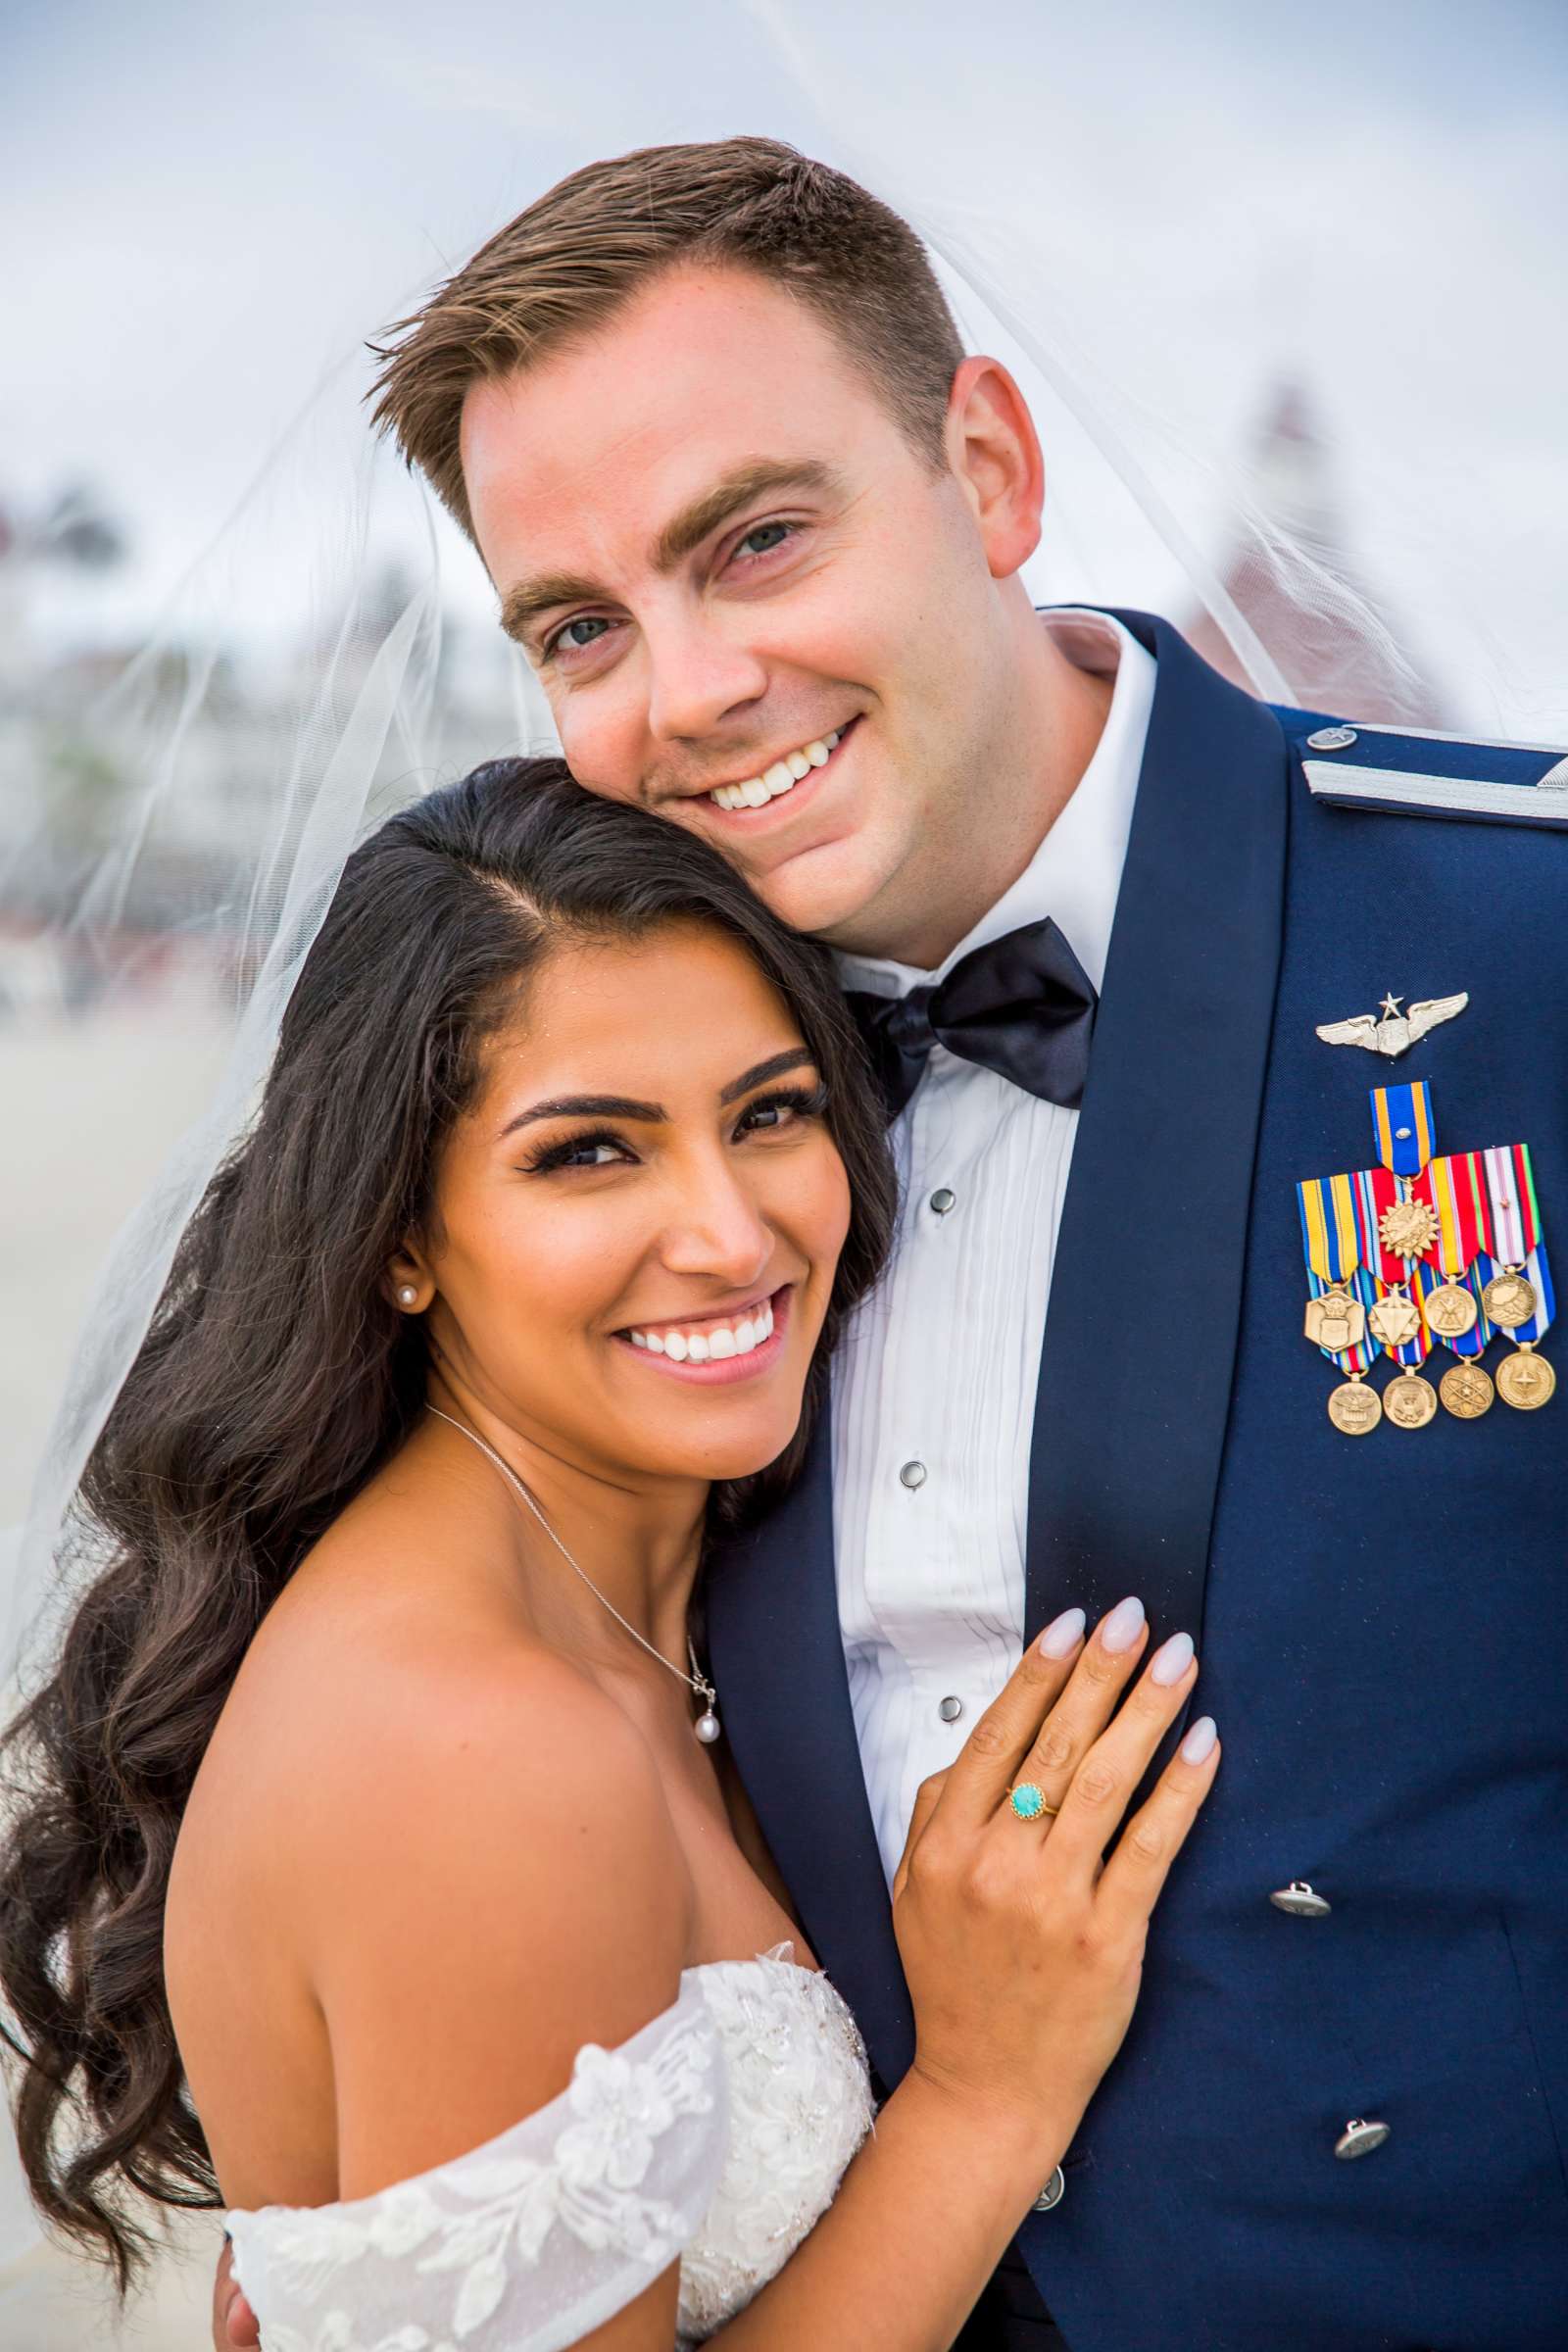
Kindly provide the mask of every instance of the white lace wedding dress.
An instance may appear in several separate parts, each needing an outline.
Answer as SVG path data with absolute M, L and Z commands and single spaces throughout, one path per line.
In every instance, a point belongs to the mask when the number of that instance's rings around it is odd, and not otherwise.
M 685 1972 L 676 2003 L 612 2052 L 586 2045 L 562 2095 L 476 2149 L 364 2198 L 310 2208 L 277 2205 L 226 2213 L 237 2278 L 259 2319 L 264 2352 L 559 2352 L 602 2325 L 680 2257 L 679 2348 L 703 2342 L 774 2277 L 824 2212 L 872 2119 L 864 2047 L 846 2004 L 824 1977 L 792 1963 L 787 1943 L 754 1961 L 708 1964 Z

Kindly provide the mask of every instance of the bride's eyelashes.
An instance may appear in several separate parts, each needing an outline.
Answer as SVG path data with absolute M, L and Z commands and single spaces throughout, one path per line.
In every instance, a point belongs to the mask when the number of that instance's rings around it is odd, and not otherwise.
M 560 1171 L 589 1169 L 635 1162 L 637 1154 L 633 1139 L 612 1126 L 599 1125 L 545 1144 L 521 1163 L 523 1173 L 548 1174 Z M 783 1133 L 806 1121 L 820 1119 L 826 1111 L 828 1097 L 825 1085 L 774 1089 L 755 1099 L 739 1113 L 732 1131 L 733 1140 Z

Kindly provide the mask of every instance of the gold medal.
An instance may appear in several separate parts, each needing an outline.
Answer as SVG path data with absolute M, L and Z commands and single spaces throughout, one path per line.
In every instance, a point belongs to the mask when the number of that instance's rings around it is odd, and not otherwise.
M 1374 1304 L 1367 1316 L 1368 1328 L 1380 1345 L 1391 1348 L 1403 1347 L 1418 1337 L 1421 1323 L 1420 1312 L 1402 1286 L 1396 1286 Z
M 1430 1383 L 1418 1373 L 1407 1371 L 1391 1381 L 1383 1394 L 1383 1410 L 1395 1426 L 1403 1429 L 1416 1429 L 1426 1425 L 1437 1415 L 1439 1396 Z
M 1356 1436 L 1367 1434 L 1381 1420 L 1383 1408 L 1378 1394 L 1357 1374 L 1330 1393 L 1327 1409 L 1332 1422 L 1342 1433 Z
M 1515 1352 L 1497 1367 L 1496 1388 L 1503 1400 L 1517 1409 L 1534 1410 L 1549 1401 L 1556 1388 L 1555 1372 L 1549 1362 L 1535 1352 L 1532 1343 L 1519 1343 Z
M 1353 1298 L 1343 1284 L 1335 1284 L 1321 1296 L 1309 1299 L 1306 1306 L 1304 1329 L 1307 1340 L 1336 1353 L 1360 1345 L 1366 1330 L 1366 1312 L 1359 1299 Z
M 1478 1418 L 1491 1408 L 1494 1395 L 1493 1381 L 1478 1361 L 1466 1360 L 1455 1364 L 1445 1373 L 1440 1384 L 1440 1394 L 1443 1404 L 1454 1416 L 1463 1419 Z
M 1432 1248 L 1438 1236 L 1438 1221 L 1431 1207 L 1423 1201 L 1399 1200 L 1391 1203 L 1383 1212 L 1379 1222 L 1379 1235 L 1384 1249 L 1392 1254 L 1408 1260 L 1424 1256 Z
M 1425 1298 L 1425 1312 L 1429 1328 L 1444 1341 L 1465 1336 L 1477 1322 L 1478 1309 L 1473 1294 L 1465 1286 L 1449 1281 L 1432 1290 Z
M 1481 1304 L 1489 1320 L 1500 1330 L 1511 1331 L 1530 1321 L 1537 1311 L 1537 1297 L 1535 1289 L 1518 1268 L 1506 1267 L 1484 1287 Z

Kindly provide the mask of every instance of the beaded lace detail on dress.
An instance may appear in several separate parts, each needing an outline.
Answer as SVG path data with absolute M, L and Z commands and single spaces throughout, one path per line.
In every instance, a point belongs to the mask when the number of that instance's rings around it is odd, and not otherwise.
M 731 2318 L 773 2277 L 824 2212 L 872 2117 L 864 2051 L 848 2008 L 826 1979 L 787 1961 L 788 1943 L 753 1961 L 710 1964 L 685 1973 L 676 2004 L 613 2052 L 586 2045 L 561 2097 L 476 2149 L 363 2199 L 312 2208 L 274 2206 L 227 2213 L 237 2278 L 261 2322 L 263 2352 L 559 2352 L 605 2323 L 680 2257 L 679 2348 L 698 2344 Z

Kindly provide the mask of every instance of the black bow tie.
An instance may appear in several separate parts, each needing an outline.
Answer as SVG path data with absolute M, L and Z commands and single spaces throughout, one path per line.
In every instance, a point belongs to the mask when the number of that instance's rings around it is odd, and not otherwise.
M 1098 995 L 1054 920 L 1044 918 L 965 955 L 938 986 L 918 986 L 900 1000 L 856 991 L 846 996 L 870 1052 L 892 1119 L 914 1092 L 933 1044 L 996 1072 L 1028 1093 L 1066 1107 L 1077 1107 L 1082 1099 Z

